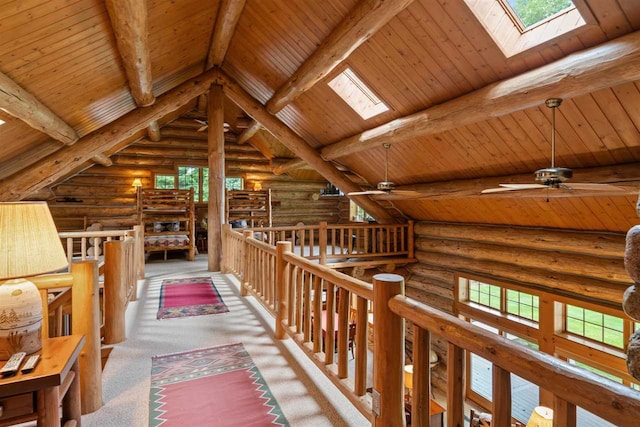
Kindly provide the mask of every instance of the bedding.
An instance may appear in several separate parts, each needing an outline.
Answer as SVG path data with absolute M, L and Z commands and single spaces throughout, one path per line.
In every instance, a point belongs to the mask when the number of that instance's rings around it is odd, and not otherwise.
M 159 236 L 145 236 L 145 249 L 156 248 L 166 248 L 180 246 L 189 246 L 189 237 L 186 235 L 161 235 Z

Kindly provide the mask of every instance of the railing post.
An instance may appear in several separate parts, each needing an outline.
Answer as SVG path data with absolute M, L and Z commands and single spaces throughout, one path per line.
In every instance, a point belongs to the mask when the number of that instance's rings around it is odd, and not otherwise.
M 252 236 L 252 231 L 248 230 L 243 230 L 242 256 L 242 270 L 240 276 L 240 296 L 247 296 L 248 294 L 247 287 L 249 274 L 250 264 L 249 247 L 247 239 Z
M 136 242 L 135 243 L 135 254 L 136 276 L 138 280 L 144 280 L 145 276 L 145 263 L 144 240 L 144 227 L 141 225 L 137 225 L 132 228 L 134 229 Z M 135 297 L 132 297 L 132 300 L 137 300 L 137 285 L 134 293 Z
M 388 301 L 396 295 L 404 295 L 404 280 L 402 276 L 393 274 L 378 274 L 373 277 L 373 290 L 374 332 L 374 359 L 373 400 L 374 426 L 381 426 L 388 427 L 405 425 L 403 370 L 404 358 L 404 319 L 391 311 L 388 306 Z
M 124 241 L 120 240 L 112 240 L 104 244 L 105 263 L 104 280 L 104 344 L 116 344 L 124 341 L 126 337 L 125 316 L 125 311 L 127 295 L 126 284 L 123 279 L 125 276 L 122 270 L 127 267 L 123 261 L 123 253 Z
M 410 259 L 414 258 L 415 254 L 415 249 L 414 244 L 415 246 L 414 224 L 414 220 L 409 220 L 408 223 L 407 238 L 407 242 L 408 258 Z
M 319 248 L 320 252 L 319 256 L 320 256 L 319 262 L 321 265 L 325 265 L 327 260 L 327 222 L 322 220 L 319 224 Z
M 230 269 L 229 266 L 230 260 L 232 256 L 229 242 L 230 238 L 228 234 L 231 231 L 232 225 L 227 223 L 228 224 L 222 224 L 222 243 L 221 266 L 221 273 L 224 274 L 228 273 Z
M 287 317 L 287 307 L 288 303 L 287 296 L 287 265 L 284 259 L 284 252 L 291 251 L 292 249 L 291 242 L 277 242 L 276 249 L 275 303 L 276 320 L 275 337 L 277 339 L 283 339 L 287 337 L 284 325 L 284 321 Z
M 72 297 L 72 333 L 85 335 L 86 342 L 79 356 L 81 389 L 81 400 L 82 414 L 87 414 L 98 410 L 102 404 L 102 387 L 100 341 L 100 322 L 98 272 L 96 261 L 84 261 L 71 264 L 71 272 L 73 276 Z

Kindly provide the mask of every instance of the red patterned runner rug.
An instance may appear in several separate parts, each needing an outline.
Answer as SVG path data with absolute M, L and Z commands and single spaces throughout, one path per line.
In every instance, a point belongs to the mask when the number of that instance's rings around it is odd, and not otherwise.
M 180 353 L 152 357 L 150 399 L 150 427 L 197 426 L 289 426 L 279 406 L 242 343 L 227 345 Z
M 173 279 L 163 280 L 162 285 L 159 305 L 159 309 L 157 315 L 157 319 L 184 317 L 223 313 L 230 311 L 224 303 L 211 278 L 209 277 L 193 277 L 195 278 Z

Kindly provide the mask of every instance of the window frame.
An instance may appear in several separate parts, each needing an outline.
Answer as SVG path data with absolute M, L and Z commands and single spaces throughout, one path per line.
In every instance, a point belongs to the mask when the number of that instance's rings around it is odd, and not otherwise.
M 196 168 L 199 170 L 198 175 L 198 189 L 194 188 L 194 203 L 199 204 L 204 204 L 208 203 L 208 191 L 207 194 L 207 200 L 203 200 L 205 193 L 205 186 L 209 184 L 205 181 L 205 168 L 208 174 L 209 167 L 195 164 L 180 164 L 175 166 L 174 170 L 170 173 L 162 172 L 154 172 L 153 177 L 153 182 L 154 188 L 157 188 L 156 183 L 159 176 L 173 177 L 174 181 L 174 189 L 188 189 L 186 188 L 180 188 L 179 181 L 179 172 L 180 168 Z M 242 175 L 233 175 L 231 176 L 225 176 L 225 189 L 227 189 L 226 182 L 227 184 L 227 179 L 241 179 L 242 188 L 243 190 L 246 182 L 246 177 Z

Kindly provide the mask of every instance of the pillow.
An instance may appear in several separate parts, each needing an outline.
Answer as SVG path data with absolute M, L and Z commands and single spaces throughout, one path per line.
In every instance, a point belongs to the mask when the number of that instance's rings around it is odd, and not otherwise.
M 154 224 L 153 231 L 156 232 L 162 232 L 164 227 L 162 222 L 155 222 Z

